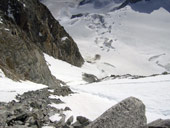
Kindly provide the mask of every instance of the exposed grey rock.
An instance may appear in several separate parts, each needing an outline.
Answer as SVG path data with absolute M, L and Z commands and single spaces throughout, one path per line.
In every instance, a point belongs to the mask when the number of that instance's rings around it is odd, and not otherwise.
M 152 122 L 148 124 L 148 128 L 170 128 L 170 119 L 165 120 L 159 119 L 157 120 Z
M 85 117 L 81 116 L 79 116 L 76 118 L 77 120 L 73 125 L 72 123 L 73 128 L 83 128 L 87 126 L 88 124 L 89 126 L 90 120 Z
M 53 93 L 54 95 L 63 96 L 68 96 L 68 95 L 73 93 L 69 87 L 67 86 L 61 86 L 63 87 L 59 87 L 55 89 Z
M 70 111 L 71 109 L 69 107 L 65 107 L 64 111 Z
M 74 127 L 72 128 L 83 128 L 81 124 L 79 122 L 75 122 L 72 126 Z
M 52 76 L 50 70 L 49 70 L 44 58 L 43 54 L 41 51 L 35 44 L 31 43 L 31 41 L 22 30 L 10 21 L 4 18 L 3 20 L 4 24 L 0 24 L 0 35 L 0 67 L 4 72 L 6 76 L 14 80 L 29 80 L 34 82 L 39 83 L 45 84 L 51 86 L 59 86 L 59 82 L 56 80 L 54 76 Z M 3 15 L 0 9 L 0 16 L 5 17 L 5 15 Z M 17 32 L 15 33 L 17 34 L 12 34 L 13 31 Z M 9 30 L 6 29 L 9 28 Z
M 55 19 L 47 8 L 47 7 L 40 3 L 39 0 L 0 0 L 0 16 L 3 22 L 0 25 L 0 69 L 2 69 L 6 76 L 14 80 L 29 80 L 34 82 L 39 83 L 45 84 L 51 86 L 55 86 L 59 85 L 59 83 L 54 76 L 52 76 L 44 58 L 43 53 L 44 52 L 56 58 L 60 59 L 69 63 L 77 66 L 81 66 L 84 62 L 84 61 L 75 42 L 73 40 L 60 24 Z
M 99 80 L 95 75 L 91 74 L 83 73 L 82 75 L 82 79 L 87 82 L 89 83 L 98 82 Z
M 85 117 L 81 116 L 77 116 L 77 121 L 81 124 L 85 126 L 89 124 L 90 123 L 89 119 L 88 119 Z
M 67 125 L 71 125 L 73 121 L 74 117 L 72 116 L 70 117 L 69 118 L 66 122 Z
M 100 117 L 95 120 L 89 125 L 85 128 L 145 128 L 146 126 L 145 108 L 145 105 L 139 100 L 133 97 L 131 97 L 124 100 L 116 105 L 112 107 L 101 115 Z
M 63 126 L 66 124 L 66 115 L 62 114 L 60 114 L 61 118 L 59 122 L 56 123 L 59 124 L 58 128 L 60 125 Z
M 7 17 L 20 27 L 20 29 L 26 33 L 30 40 L 44 52 L 56 58 L 60 59 L 69 63 L 77 66 L 81 66 L 82 65 L 84 61 L 75 42 L 73 40 L 60 24 L 55 19 L 50 12 L 46 6 L 45 6 L 37 0 L 1 0 L 0 3 L 0 10 L 1 10 L 7 14 Z
M 64 126 L 61 127 L 63 128 L 72 128 L 68 125 L 64 125 Z

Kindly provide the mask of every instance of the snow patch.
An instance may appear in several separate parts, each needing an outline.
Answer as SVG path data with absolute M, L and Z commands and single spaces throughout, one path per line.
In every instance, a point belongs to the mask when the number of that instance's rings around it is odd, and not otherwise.
M 2 25 L 3 21 L 3 20 L 0 16 L 0 22 Z
M 44 126 L 41 128 L 56 128 L 53 126 Z
M 51 115 L 50 119 L 52 122 L 59 121 L 60 121 L 62 117 L 58 114 L 56 114 L 52 116 Z
M 47 90 L 52 93 L 55 91 L 52 89 Z
M 29 81 L 24 81 L 16 82 L 6 77 L 5 76 L 3 72 L 2 71 L 1 69 L 0 72 L 0 93 L 1 99 L 0 97 L 0 102 L 11 102 L 9 101 L 15 100 L 15 96 L 19 94 L 21 95 L 22 94 L 25 92 L 38 90 L 39 89 L 46 88 L 47 86 L 41 84 L 37 84 Z
M 8 28 L 4 28 L 4 30 L 9 31 L 9 29 Z
M 68 37 L 62 37 L 61 41 L 64 41 L 68 39 Z
M 8 17 L 12 18 L 14 21 L 15 19 L 12 12 L 11 7 L 12 6 L 8 5 L 8 11 L 7 9 L 8 15 Z
M 42 37 L 43 36 L 41 32 L 39 32 L 39 36 Z
M 26 7 L 26 6 L 23 2 L 23 6 Z
M 63 109 L 63 111 L 66 106 L 67 108 L 66 104 L 62 103 L 64 104 L 56 104 L 52 103 L 51 105 L 50 103 L 50 106 L 58 109 Z M 54 99 L 56 98 L 51 98 L 51 97 L 49 98 Z M 57 97 L 56 99 L 58 99 Z

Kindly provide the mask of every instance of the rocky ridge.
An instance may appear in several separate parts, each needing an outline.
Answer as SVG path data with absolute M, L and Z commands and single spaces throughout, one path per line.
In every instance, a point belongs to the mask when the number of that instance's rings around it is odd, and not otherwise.
M 24 31 L 33 43 L 37 46 L 44 52 L 54 57 L 65 61 L 69 63 L 77 66 L 81 66 L 82 65 L 84 61 L 80 53 L 76 44 L 73 40 L 69 35 L 59 23 L 52 15 L 46 6 L 45 6 L 38 1 L 40 0 L 29 0 L 31 1 L 23 0 L 2 0 L 0 4 L 1 8 L 2 11 L 14 22 L 20 27 L 20 29 Z
M 42 52 L 37 46 L 30 42 L 32 41 L 27 37 L 25 32 L 24 32 L 18 27 L 14 24 L 4 18 L 6 15 L 5 16 L 1 10 L 0 13 L 3 18 L 3 24 L 0 24 L 0 68 L 2 69 L 6 76 L 14 80 L 29 80 L 38 83 L 42 83 L 48 85 L 54 86 L 58 85 L 58 83 L 56 79 L 52 76 L 50 71 L 47 66 Z
M 0 68 L 2 69 L 6 76 L 14 80 L 29 80 L 34 82 L 39 83 L 45 84 L 51 86 L 55 86 L 59 85 L 59 81 L 53 76 L 52 76 L 44 58 L 43 53 L 44 52 L 56 58 L 60 59 L 77 66 L 81 66 L 84 61 L 80 53 L 76 44 L 73 40 L 60 24 L 54 18 L 46 7 L 37 0 L 29 0 L 31 1 L 23 0 L 1 0 L 0 3 Z

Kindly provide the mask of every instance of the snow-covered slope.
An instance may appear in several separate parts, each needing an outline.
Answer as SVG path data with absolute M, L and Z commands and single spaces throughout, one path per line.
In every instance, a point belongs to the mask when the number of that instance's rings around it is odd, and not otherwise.
M 148 75 L 156 73 L 161 73 L 165 71 L 170 71 L 170 35 L 170 30 L 169 32 L 170 24 L 170 15 L 168 7 L 170 8 L 170 0 L 159 0 L 155 2 L 155 0 L 146 1 L 142 1 L 135 4 L 131 4 L 119 10 L 111 11 L 114 7 L 119 6 L 122 1 L 116 1 L 114 0 L 109 3 L 99 8 L 94 8 L 95 2 L 92 2 L 81 5 L 78 5 L 78 2 L 72 1 L 73 6 L 69 6 L 72 4 L 65 4 L 63 8 L 59 12 L 54 9 L 56 5 L 55 3 L 51 4 L 47 0 L 45 3 L 60 22 L 74 39 L 78 45 L 81 52 L 86 61 L 93 61 L 98 69 L 106 75 L 113 74 L 128 74 Z M 95 60 L 95 55 L 97 54 L 101 55 L 100 60 Z
M 92 73 L 98 75 L 98 69 L 92 69 L 90 65 L 86 63 L 84 67 L 80 68 L 74 67 L 67 63 L 60 60 L 57 60 L 45 54 L 45 58 L 53 75 L 67 83 L 71 88 L 76 93 L 66 97 L 60 97 L 52 95 L 49 97 L 56 99 L 60 98 L 64 103 L 59 105 L 55 104 L 50 105 L 57 108 L 64 108 L 68 105 L 72 111 L 65 112 L 67 120 L 70 116 L 74 115 L 74 117 L 79 116 L 84 116 L 92 120 L 93 120 L 99 116 L 105 111 L 112 106 L 124 99 L 128 97 L 133 96 L 138 98 L 142 100 L 146 106 L 146 114 L 148 122 L 150 122 L 159 118 L 166 119 L 170 119 L 170 112 L 169 105 L 170 97 L 169 93 L 170 87 L 170 75 L 164 75 L 149 77 L 138 79 L 128 79 L 130 78 L 122 79 L 110 79 L 103 81 L 95 83 L 89 84 L 83 81 L 82 77 L 82 73 Z M 54 121 L 58 120 L 58 116 L 55 115 L 50 118 Z
M 61 108 L 70 107 L 72 111 L 68 111 L 64 113 L 68 119 L 71 115 L 78 116 L 84 116 L 92 120 L 100 115 L 109 108 L 124 99 L 130 96 L 136 97 L 142 100 L 146 106 L 146 112 L 148 123 L 156 119 L 161 118 L 165 119 L 170 118 L 170 111 L 169 106 L 170 96 L 169 92 L 170 88 L 170 75 L 164 75 L 149 77 L 138 79 L 131 79 L 127 78 L 121 79 L 108 79 L 104 81 L 89 84 L 82 79 L 82 74 L 84 73 L 93 74 L 100 78 L 114 74 L 130 74 L 149 75 L 155 73 L 161 73 L 165 71 L 170 71 L 170 33 L 169 29 L 170 25 L 170 14 L 168 9 L 169 5 L 163 3 L 170 0 L 161 0 L 154 5 L 152 3 L 156 0 L 143 1 L 133 5 L 129 5 L 119 10 L 111 11 L 114 8 L 120 5 L 122 1 L 118 0 L 109 1 L 109 4 L 105 3 L 101 6 L 95 6 L 95 1 L 105 2 L 100 0 L 95 0 L 92 2 L 80 5 L 78 0 L 42 0 L 50 9 L 54 15 L 73 37 L 78 44 L 80 51 L 83 55 L 86 61 L 84 65 L 80 68 L 71 65 L 67 63 L 44 54 L 47 63 L 51 72 L 56 78 L 61 80 L 71 87 L 72 91 L 77 92 L 67 97 L 60 97 L 52 95 L 49 98 L 59 98 L 65 103 L 61 104 L 51 104 L 52 107 Z M 26 91 L 40 89 L 47 86 L 32 83 L 27 81 L 15 82 L 5 77 L 1 70 L 0 72 L 0 101 L 8 102 L 14 99 L 17 94 L 21 94 Z M 57 114 L 50 118 L 52 121 L 59 120 L 59 115 Z M 145 12 L 145 5 L 153 7 L 151 11 Z
M 41 84 L 37 84 L 29 81 L 14 81 L 6 77 L 5 76 L 1 69 L 0 70 L 0 102 L 9 102 L 16 99 L 14 98 L 18 95 L 20 95 L 24 93 L 25 92 L 38 90 L 40 89 L 48 87 L 46 86 Z
M 146 106 L 146 112 L 148 123 L 156 119 L 161 118 L 165 119 L 170 118 L 168 101 L 170 100 L 169 89 L 170 79 L 170 75 L 151 77 L 139 79 L 124 79 L 108 80 L 96 83 L 90 84 L 85 83 L 82 79 L 82 73 L 87 73 L 94 74 L 100 78 L 113 74 L 129 74 L 148 75 L 157 73 L 161 73 L 165 71 L 170 71 L 170 30 L 169 32 L 170 25 L 169 0 L 158 0 L 142 1 L 135 4 L 130 4 L 125 7 L 118 10 L 112 11 L 116 7 L 120 5 L 122 1 L 117 0 L 109 1 L 109 4 L 106 3 L 99 7 L 95 7 L 96 0 L 89 2 L 86 0 L 86 2 L 80 5 L 79 2 L 72 1 L 73 6 L 65 2 L 64 6 L 60 6 L 61 10 L 56 11 L 54 10 L 55 4 L 48 6 L 50 2 L 45 3 L 49 8 L 53 14 L 60 22 L 74 39 L 78 45 L 79 49 L 86 61 L 86 62 L 82 68 L 75 67 L 54 59 L 46 55 L 45 56 L 53 75 L 64 81 L 77 93 L 68 97 L 60 97 L 65 103 L 61 105 L 57 106 L 53 104 L 52 106 L 63 108 L 68 105 L 73 111 L 66 113 L 67 118 L 71 115 L 77 116 L 82 115 L 87 117 L 93 120 L 101 114 L 107 109 L 127 97 L 134 96 L 142 100 Z M 55 116 L 51 118 L 55 121 Z M 58 98 L 58 97 L 50 96 L 53 98 Z

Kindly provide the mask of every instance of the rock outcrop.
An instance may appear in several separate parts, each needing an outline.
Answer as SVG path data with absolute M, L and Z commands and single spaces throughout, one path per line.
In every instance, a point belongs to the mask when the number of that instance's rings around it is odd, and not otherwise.
M 34 82 L 39 83 L 45 84 L 51 86 L 57 86 L 58 84 L 57 80 L 52 76 L 45 61 L 43 54 L 39 48 L 31 42 L 31 40 L 27 37 L 26 33 L 21 30 L 14 24 L 4 18 L 3 17 L 3 22 L 0 26 L 0 67 L 4 72 L 6 76 L 14 80 L 29 80 Z M 6 16 L 0 11 L 1 16 L 4 17 Z
M 17 80 L 29 80 L 38 83 L 47 84 L 45 85 L 54 86 L 59 85 L 57 79 L 52 76 L 44 58 L 43 53 L 44 52 L 56 58 L 60 59 L 77 66 L 81 66 L 84 61 L 79 51 L 77 46 L 73 40 L 59 23 L 54 18 L 46 7 L 37 0 L 1 0 L 0 3 L 0 69 L 2 69 L 6 76 L 12 79 Z
M 47 7 L 40 3 L 39 0 L 1 0 L 0 3 L 0 10 L 1 10 L 6 13 L 9 18 L 21 28 L 26 33 L 30 40 L 44 52 L 56 58 L 60 59 L 69 63 L 76 66 L 80 66 L 82 65 L 84 61 L 80 53 L 76 44 L 73 40 L 69 35 L 59 23 L 60 22 L 56 21 L 50 12 L 47 8 Z
M 146 126 L 145 106 L 141 101 L 135 98 L 131 97 L 124 100 L 111 108 L 105 112 L 98 118 L 85 128 L 145 128 Z
M 170 128 L 170 119 L 165 120 L 159 119 L 157 120 L 152 122 L 148 124 L 148 128 Z
M 120 9 L 123 8 L 128 5 L 130 2 L 131 4 L 136 3 L 143 0 L 126 0 L 117 8 L 116 9 Z M 114 10 L 115 10 L 115 9 Z
M 98 82 L 100 81 L 95 75 L 91 74 L 83 73 L 82 75 L 82 79 L 87 82 L 89 83 Z

